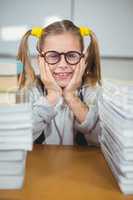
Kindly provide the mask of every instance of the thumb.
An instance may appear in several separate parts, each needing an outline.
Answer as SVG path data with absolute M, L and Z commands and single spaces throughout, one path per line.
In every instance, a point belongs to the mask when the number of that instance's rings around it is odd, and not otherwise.
M 39 56 L 38 57 L 38 63 L 39 67 L 44 66 L 44 61 L 43 57 Z
M 88 52 L 87 49 L 84 55 L 84 58 L 85 62 L 85 64 L 88 56 Z
M 38 57 L 38 62 L 40 73 L 41 78 L 43 81 L 44 77 L 44 76 L 46 73 L 44 62 L 44 61 L 43 57 L 39 56 Z

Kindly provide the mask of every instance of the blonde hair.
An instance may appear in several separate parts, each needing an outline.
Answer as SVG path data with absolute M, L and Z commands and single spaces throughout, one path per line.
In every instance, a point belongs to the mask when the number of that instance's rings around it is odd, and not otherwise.
M 97 82 L 100 86 L 101 84 L 101 73 L 100 60 L 100 56 L 98 44 L 96 37 L 93 31 L 91 31 L 90 38 L 90 42 L 87 49 L 87 54 L 86 65 L 87 63 L 86 69 L 83 76 L 83 80 L 82 84 L 85 85 L 95 85 Z M 84 49 L 84 43 L 82 35 L 81 35 L 79 27 L 75 26 L 72 21 L 66 20 L 61 20 L 63 21 L 55 22 L 53 23 L 44 28 L 44 31 L 39 39 L 38 38 L 37 45 L 37 49 L 40 53 L 42 52 L 46 37 L 50 35 L 54 35 L 61 34 L 67 32 L 69 32 L 74 35 L 79 39 L 79 41 L 81 48 L 82 53 Z M 31 65 L 31 64 L 28 47 L 28 39 L 31 34 L 32 30 L 30 30 L 26 32 L 21 41 L 20 44 L 18 52 L 17 59 L 21 61 L 24 65 L 24 69 L 21 75 L 21 81 L 19 81 L 20 87 L 23 87 L 26 83 L 27 82 L 28 84 L 32 84 L 36 79 L 35 73 Z

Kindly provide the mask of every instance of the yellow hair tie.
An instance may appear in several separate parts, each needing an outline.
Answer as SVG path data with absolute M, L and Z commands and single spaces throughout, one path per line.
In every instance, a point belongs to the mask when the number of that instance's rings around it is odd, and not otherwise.
M 80 34 L 83 36 L 87 36 L 91 35 L 92 32 L 90 28 L 86 27 L 82 27 L 84 26 L 80 27 L 79 26 L 80 32 Z
M 33 27 L 31 33 L 32 36 L 36 36 L 34 37 L 40 38 L 42 34 L 44 31 L 44 29 L 40 27 Z

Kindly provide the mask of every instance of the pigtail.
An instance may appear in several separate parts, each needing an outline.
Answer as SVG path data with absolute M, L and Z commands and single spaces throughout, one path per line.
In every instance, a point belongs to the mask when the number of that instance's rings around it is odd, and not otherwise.
M 28 40 L 28 39 L 31 34 L 31 30 L 27 31 L 21 40 L 19 47 L 17 58 L 21 63 L 22 61 L 23 67 L 23 71 L 19 74 L 18 75 L 18 82 L 19 88 L 25 87 L 27 85 L 31 83 L 35 80 L 35 74 L 33 69 L 31 65 L 31 62 L 29 57 Z
M 88 53 L 86 60 L 87 65 L 85 74 L 84 75 L 83 79 L 85 83 L 89 81 L 87 80 L 90 80 L 92 85 L 95 85 L 97 82 L 100 86 L 101 84 L 101 72 L 100 57 L 99 48 L 96 36 L 95 36 L 94 32 L 91 32 L 90 37 L 90 44 L 87 49 L 87 53 Z

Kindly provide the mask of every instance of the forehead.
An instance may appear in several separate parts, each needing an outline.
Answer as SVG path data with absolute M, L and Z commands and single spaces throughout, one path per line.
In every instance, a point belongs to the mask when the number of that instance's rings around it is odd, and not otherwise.
M 46 37 L 44 43 L 43 51 L 48 51 L 53 50 L 61 52 L 65 52 L 73 50 L 78 51 L 82 50 L 81 49 L 81 47 L 78 36 L 75 35 L 70 33 L 62 33 L 64 34 L 51 35 Z

